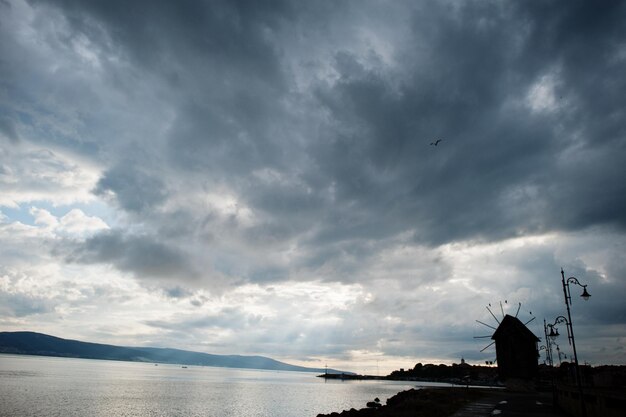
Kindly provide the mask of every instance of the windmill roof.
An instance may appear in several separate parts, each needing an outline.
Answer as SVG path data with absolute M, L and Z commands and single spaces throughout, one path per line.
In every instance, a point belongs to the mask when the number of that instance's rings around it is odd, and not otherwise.
M 511 316 L 507 314 L 502 321 L 490 339 L 496 340 L 503 337 L 516 335 L 515 336 L 524 338 L 531 339 L 537 342 L 541 340 L 535 336 L 518 318 Z

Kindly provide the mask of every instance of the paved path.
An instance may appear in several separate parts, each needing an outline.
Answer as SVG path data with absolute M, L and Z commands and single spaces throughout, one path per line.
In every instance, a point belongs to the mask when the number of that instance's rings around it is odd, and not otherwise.
M 489 416 L 510 417 L 520 417 L 524 416 L 541 417 L 565 417 L 566 415 L 552 405 L 552 393 L 526 392 L 520 392 L 500 391 L 494 394 L 490 394 L 476 402 L 467 405 L 463 408 L 457 411 L 452 417 L 485 417 Z

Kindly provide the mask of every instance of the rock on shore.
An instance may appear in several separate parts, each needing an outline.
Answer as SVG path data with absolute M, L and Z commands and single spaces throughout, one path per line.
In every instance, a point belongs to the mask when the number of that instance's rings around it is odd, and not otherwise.
M 390 398 L 386 402 L 386 406 L 365 408 L 359 410 L 353 409 L 340 412 L 335 412 L 328 414 L 318 414 L 317 417 L 368 417 L 372 416 L 379 417 L 412 417 L 418 415 L 421 417 L 442 417 L 450 415 L 468 402 L 474 401 L 485 394 L 482 390 L 459 388 L 435 388 L 413 389 L 401 392 Z

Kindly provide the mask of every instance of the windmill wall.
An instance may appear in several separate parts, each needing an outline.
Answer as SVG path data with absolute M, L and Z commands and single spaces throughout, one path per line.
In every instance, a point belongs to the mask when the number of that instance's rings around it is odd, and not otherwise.
M 518 318 L 506 315 L 491 338 L 495 340 L 497 361 L 499 377 L 503 380 L 511 378 L 526 379 L 531 379 L 537 375 L 538 367 L 538 354 L 537 343 L 539 340 Z

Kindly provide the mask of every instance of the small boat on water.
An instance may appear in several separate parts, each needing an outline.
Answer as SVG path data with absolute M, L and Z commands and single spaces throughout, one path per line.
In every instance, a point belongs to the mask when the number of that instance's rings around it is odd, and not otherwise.
M 182 366 L 183 369 L 189 368 L 186 366 Z

